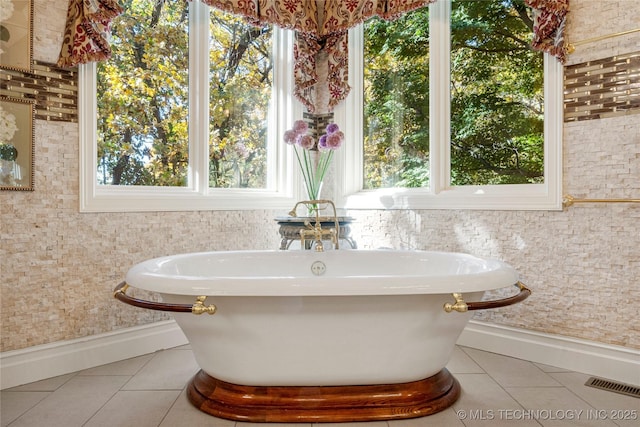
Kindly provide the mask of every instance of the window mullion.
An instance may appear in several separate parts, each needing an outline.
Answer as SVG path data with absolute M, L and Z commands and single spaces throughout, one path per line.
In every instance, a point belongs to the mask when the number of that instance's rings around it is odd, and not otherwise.
M 363 192 L 364 148 L 363 121 L 364 91 L 364 77 L 363 72 L 364 68 L 364 30 L 363 25 L 359 25 L 349 30 L 349 68 L 348 83 L 351 89 L 345 101 L 337 105 L 334 110 L 334 122 L 338 124 L 347 136 L 347 141 L 342 149 L 336 152 L 335 161 L 335 177 L 342 177 L 336 181 L 335 186 L 336 193 L 335 198 L 338 205 L 346 205 L 346 197 Z
M 282 142 L 282 136 L 285 130 L 289 129 L 295 118 L 302 117 L 304 108 L 301 103 L 288 94 L 293 94 L 293 47 L 294 31 L 274 27 L 273 55 L 275 59 L 274 63 L 272 99 L 269 111 L 268 122 L 276 125 L 269 127 L 268 148 L 267 152 L 269 169 L 268 175 L 267 188 L 283 192 L 290 195 L 297 194 L 297 170 L 293 162 L 292 150 L 288 150 Z
M 550 209 L 562 210 L 562 157 L 563 113 L 564 68 L 562 63 L 548 53 L 545 53 L 544 64 L 544 76 L 545 80 L 544 93 L 544 107 L 545 111 L 544 132 L 544 171 L 546 191 L 549 195 Z
M 429 16 L 429 45 L 430 52 L 429 65 L 430 105 L 429 109 L 430 131 L 429 151 L 430 171 L 430 193 L 436 194 L 450 187 L 450 141 L 451 137 L 450 128 L 450 41 L 451 35 L 450 26 L 451 4 L 447 1 L 431 4 Z
M 206 194 L 209 180 L 208 174 L 209 162 L 208 146 L 209 136 L 209 66 L 209 7 L 200 2 L 190 2 L 189 25 L 189 172 L 189 184 L 195 191 Z
M 79 65 L 79 92 L 78 96 L 79 118 L 79 129 L 80 141 L 79 156 L 80 162 L 79 166 L 80 180 L 80 210 L 85 211 L 95 197 L 98 189 L 96 164 L 97 154 L 97 100 L 96 93 L 97 91 L 96 62 L 90 62 L 88 63 Z

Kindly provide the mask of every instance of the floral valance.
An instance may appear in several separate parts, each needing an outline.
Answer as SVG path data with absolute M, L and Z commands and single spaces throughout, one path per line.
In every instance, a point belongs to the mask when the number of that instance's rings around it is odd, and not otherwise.
M 548 52 L 564 63 L 567 51 L 564 35 L 566 20 L 566 16 L 569 10 L 569 0 L 525 0 L 525 3 L 533 9 L 534 15 L 534 37 L 532 43 L 532 47 L 537 50 Z
M 318 80 L 317 67 L 318 56 L 322 51 L 327 55 L 327 90 L 329 94 L 329 110 L 345 99 L 349 92 L 348 77 L 348 29 L 374 16 L 378 16 L 384 19 L 394 19 L 409 11 L 428 5 L 437 0 L 327 0 L 305 1 L 277 0 L 201 0 L 204 4 L 243 16 L 250 22 L 258 24 L 272 24 L 296 31 L 296 37 L 294 49 L 294 94 L 306 107 L 312 113 L 316 108 L 315 87 Z
M 81 63 L 107 60 L 111 55 L 111 50 L 109 45 L 110 25 L 113 18 L 121 14 L 123 10 L 119 5 L 117 0 L 70 0 L 63 42 L 57 65 L 63 67 L 71 67 Z
M 315 86 L 318 81 L 316 65 L 320 53 L 327 54 L 328 73 L 327 78 L 330 111 L 349 94 L 348 77 L 348 51 L 347 30 L 375 15 L 385 19 L 394 19 L 409 11 L 428 5 L 437 0 L 320 0 L 308 1 L 286 0 L 199 0 L 206 4 L 244 17 L 249 22 L 256 24 L 272 24 L 296 31 L 296 40 L 294 48 L 294 65 L 295 95 L 312 113 L 315 108 Z M 101 61 L 107 59 L 111 53 L 108 41 L 111 20 L 123 11 L 116 0 L 70 0 L 65 35 L 58 65 L 68 67 L 91 61 Z M 565 22 L 570 0 L 524 0 L 534 10 L 534 37 L 532 48 L 549 52 L 564 62 L 566 51 L 564 40 Z

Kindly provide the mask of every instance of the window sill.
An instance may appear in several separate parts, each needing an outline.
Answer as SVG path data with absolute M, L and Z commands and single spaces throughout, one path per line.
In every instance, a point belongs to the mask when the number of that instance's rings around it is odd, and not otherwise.
M 199 192 L 186 188 L 162 188 L 158 187 L 146 188 L 124 187 L 97 188 L 94 193 L 82 195 L 80 202 L 80 212 L 141 212 L 174 211 L 220 210 L 290 209 L 296 200 L 293 196 L 266 190 L 242 190 L 226 189 L 210 190 L 206 193 Z
M 562 210 L 562 199 L 560 190 L 543 184 L 529 184 L 524 189 L 522 185 L 479 186 L 455 187 L 441 191 L 435 194 L 423 189 L 397 189 L 397 188 L 363 191 L 348 195 L 341 201 L 340 206 L 349 209 L 453 209 L 476 210 Z

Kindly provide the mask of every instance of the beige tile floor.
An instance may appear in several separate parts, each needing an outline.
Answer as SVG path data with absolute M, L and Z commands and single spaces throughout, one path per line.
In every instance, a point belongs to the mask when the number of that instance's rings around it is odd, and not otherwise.
M 189 346 L 185 346 L 0 391 L 0 426 L 61 427 L 87 426 L 130 427 L 175 427 L 190 426 L 249 427 L 247 424 L 214 418 L 193 408 L 186 399 L 185 385 L 198 369 Z M 389 427 L 540 426 L 640 426 L 640 399 L 621 395 L 584 386 L 587 375 L 464 347 L 456 347 L 448 368 L 460 382 L 463 390 L 460 398 L 452 407 L 428 417 L 399 421 L 363 423 L 348 423 L 354 427 Z

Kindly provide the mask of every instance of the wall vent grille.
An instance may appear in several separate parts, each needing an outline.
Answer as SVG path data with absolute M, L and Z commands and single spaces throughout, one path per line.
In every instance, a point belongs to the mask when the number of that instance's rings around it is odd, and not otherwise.
M 609 391 L 630 396 L 640 398 L 640 387 L 638 387 L 622 383 L 615 382 L 608 380 L 592 377 L 587 380 L 585 385 L 591 387 Z

